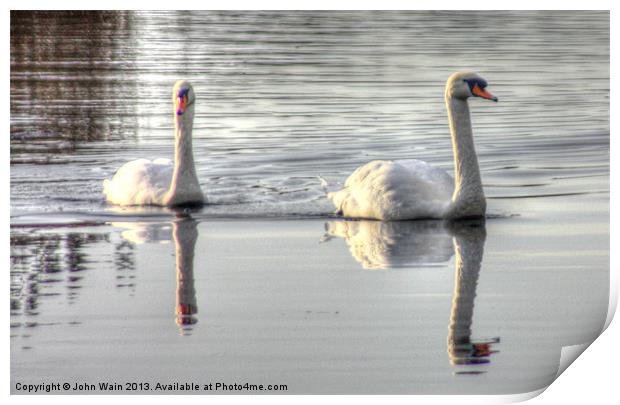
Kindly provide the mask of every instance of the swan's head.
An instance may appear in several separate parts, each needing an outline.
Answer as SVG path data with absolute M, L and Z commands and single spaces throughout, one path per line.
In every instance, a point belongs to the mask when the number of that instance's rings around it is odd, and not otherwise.
M 183 115 L 194 102 L 195 101 L 195 97 L 193 89 L 191 85 L 188 81 L 184 80 L 178 80 L 173 89 L 173 101 L 176 113 L 179 116 Z
M 446 84 L 446 98 L 456 98 L 464 100 L 470 97 L 479 97 L 497 102 L 499 99 L 486 90 L 487 85 L 487 81 L 476 73 L 472 72 L 458 72 L 451 75 Z

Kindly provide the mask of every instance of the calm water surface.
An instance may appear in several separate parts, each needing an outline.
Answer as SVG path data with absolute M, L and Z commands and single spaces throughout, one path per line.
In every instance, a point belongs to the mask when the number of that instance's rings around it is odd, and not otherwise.
M 517 393 L 549 385 L 557 371 L 561 346 L 591 342 L 605 323 L 609 286 L 609 13 L 602 12 L 215 12 L 11 13 L 11 389 L 16 382 L 129 380 L 138 375 L 147 381 L 288 383 L 288 392 L 403 393 Z M 443 97 L 443 84 L 452 71 L 474 69 L 488 80 L 500 103 L 470 101 L 475 137 L 490 216 L 484 224 L 447 225 L 436 221 L 394 224 L 337 220 L 319 185 L 318 174 L 338 184 L 356 167 L 372 159 L 419 158 L 452 171 L 452 152 Z M 163 208 L 122 209 L 104 203 L 101 182 L 129 159 L 173 156 L 173 120 L 169 91 L 180 77 L 192 81 L 197 97 L 193 147 L 199 178 L 211 204 L 191 212 L 179 213 Z

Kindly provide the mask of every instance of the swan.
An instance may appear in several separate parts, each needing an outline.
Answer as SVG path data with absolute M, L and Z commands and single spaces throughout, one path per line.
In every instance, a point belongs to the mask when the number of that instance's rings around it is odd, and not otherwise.
M 334 192 L 327 192 L 327 196 L 337 208 L 337 213 L 345 217 L 384 220 L 404 220 L 424 218 L 449 218 L 484 217 L 486 209 L 486 205 L 472 133 L 469 109 L 467 99 L 472 96 L 497 101 L 498 99 L 486 90 L 487 82 L 475 72 L 458 72 L 451 75 L 447 81 L 445 91 L 445 97 L 452 140 L 454 160 L 454 179 L 445 171 L 420 160 L 372 161 L 358 168 L 348 177 L 342 190 Z M 322 179 L 323 188 L 327 191 L 326 182 Z
M 108 202 L 119 205 L 147 205 L 172 206 L 204 203 L 205 199 L 198 181 L 192 151 L 192 130 L 195 96 L 192 86 L 188 81 L 180 80 L 174 85 L 173 96 L 175 127 L 175 143 L 174 166 L 170 159 L 159 158 L 152 161 L 147 159 L 140 159 L 129 162 L 120 167 L 111 180 L 105 179 L 103 185 L 105 195 Z

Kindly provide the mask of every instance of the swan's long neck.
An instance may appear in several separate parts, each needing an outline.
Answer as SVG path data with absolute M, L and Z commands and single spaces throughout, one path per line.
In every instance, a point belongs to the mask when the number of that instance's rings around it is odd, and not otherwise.
M 194 106 L 193 105 L 188 108 L 184 114 L 180 115 L 175 114 L 175 145 L 174 168 L 172 179 L 167 195 L 167 204 L 171 205 L 202 202 L 203 196 L 200 188 L 194 163 L 192 145 L 192 133 Z
M 450 208 L 447 216 L 451 218 L 476 217 L 485 215 L 486 204 L 473 137 L 469 108 L 466 100 L 452 97 L 447 93 L 446 102 L 451 133 L 454 159 L 454 167 L 455 187 Z

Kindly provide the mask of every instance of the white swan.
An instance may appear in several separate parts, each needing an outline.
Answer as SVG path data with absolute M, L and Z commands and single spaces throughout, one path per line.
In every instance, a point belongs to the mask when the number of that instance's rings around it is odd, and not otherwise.
M 373 161 L 357 169 L 348 177 L 342 190 L 328 193 L 328 197 L 335 205 L 339 214 L 346 217 L 385 220 L 404 220 L 422 218 L 452 218 L 479 217 L 485 215 L 486 205 L 472 134 L 470 117 L 467 99 L 474 96 L 497 101 L 497 98 L 485 90 L 488 82 L 473 72 L 457 72 L 450 76 L 446 84 L 445 95 L 453 146 L 455 182 L 448 173 L 421 160 Z
M 156 159 L 152 161 L 145 159 L 140 159 L 129 162 L 120 167 L 111 180 L 105 179 L 103 185 L 106 198 L 108 202 L 120 205 L 150 205 L 169 206 L 204 203 L 205 199 L 198 181 L 193 158 L 192 147 L 192 131 L 195 95 L 191 83 L 180 79 L 173 88 L 173 96 L 175 127 L 175 147 L 174 164 L 168 159 Z

